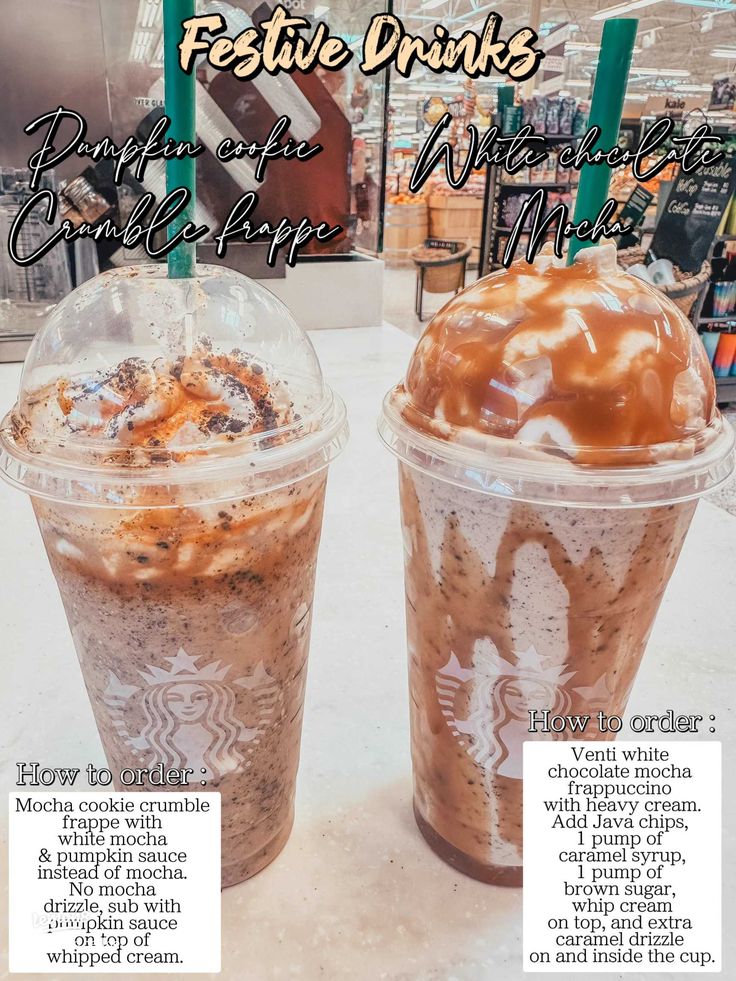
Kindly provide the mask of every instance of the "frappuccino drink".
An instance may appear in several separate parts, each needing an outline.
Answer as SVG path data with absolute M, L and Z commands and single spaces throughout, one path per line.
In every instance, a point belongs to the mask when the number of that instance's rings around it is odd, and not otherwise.
M 343 405 L 325 386 L 311 345 L 276 298 L 241 276 L 215 267 L 200 267 L 197 279 L 170 281 L 155 266 L 104 275 L 71 295 L 52 315 L 29 352 L 18 403 L 2 426 L 2 467 L 6 477 L 29 492 L 63 601 L 108 762 L 115 777 L 125 768 L 185 770 L 190 790 L 216 790 L 222 794 L 222 870 L 224 886 L 248 878 L 269 863 L 283 847 L 292 826 L 315 573 L 328 463 L 345 441 L 346 431 Z M 163 789 L 144 780 L 135 789 Z
M 727 478 L 733 466 L 733 435 L 717 411 L 711 369 L 700 339 L 682 313 L 658 291 L 617 268 L 613 246 L 584 249 L 570 268 L 545 255 L 482 279 L 451 300 L 430 322 L 413 355 L 404 383 L 388 394 L 380 426 L 383 438 L 399 458 L 405 561 L 415 815 L 430 845 L 457 869 L 488 882 L 519 884 L 522 878 L 522 746 L 525 739 L 562 737 L 529 733 L 530 710 L 593 716 L 584 738 L 612 738 L 596 729 L 596 713 L 623 714 L 660 602 L 681 548 L 699 496 Z

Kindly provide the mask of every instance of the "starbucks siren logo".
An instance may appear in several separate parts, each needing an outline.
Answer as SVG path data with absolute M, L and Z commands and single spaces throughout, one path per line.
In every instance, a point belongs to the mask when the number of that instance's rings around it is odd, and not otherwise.
M 148 665 L 147 670 L 137 672 L 146 682 L 143 686 L 125 684 L 111 671 L 103 697 L 114 725 L 120 737 L 145 758 L 148 766 L 161 763 L 168 767 L 189 767 L 206 779 L 222 776 L 250 763 L 247 759 L 258 745 L 265 730 L 274 720 L 281 694 L 276 683 L 260 661 L 251 674 L 226 682 L 231 667 L 216 661 L 200 665 L 201 657 L 190 655 L 181 647 L 175 657 L 164 658 L 171 664 L 169 669 Z M 139 705 L 145 722 L 136 736 L 129 729 L 130 709 Z M 241 721 L 240 714 L 247 715 L 250 726 Z M 245 711 L 240 707 L 243 702 L 248 706 Z
M 469 755 L 482 767 L 513 779 L 522 779 L 523 742 L 535 738 L 528 730 L 529 711 L 549 709 L 552 714 L 561 715 L 570 711 L 573 699 L 565 686 L 576 672 L 566 671 L 566 664 L 550 664 L 532 647 L 516 655 L 516 663 L 511 663 L 503 658 L 489 637 L 475 642 L 472 668 L 464 669 L 452 651 L 447 663 L 435 676 L 436 691 L 442 713 L 450 730 Z M 571 689 L 592 704 L 605 706 L 609 695 L 606 679 L 603 675 L 593 687 Z M 458 709 L 461 699 L 464 710 Z

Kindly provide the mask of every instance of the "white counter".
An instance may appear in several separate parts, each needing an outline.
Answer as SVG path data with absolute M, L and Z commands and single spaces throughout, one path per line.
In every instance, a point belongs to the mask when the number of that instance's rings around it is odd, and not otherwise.
M 402 375 L 413 342 L 394 328 L 322 331 L 313 336 L 328 379 L 346 398 L 352 427 L 351 445 L 332 467 L 316 595 L 296 824 L 283 855 L 256 878 L 223 893 L 223 979 L 242 981 L 379 981 L 520 981 L 521 892 L 482 885 L 455 873 L 430 851 L 415 829 L 411 808 L 401 549 L 395 465 L 375 435 L 375 421 L 384 392 Z M 13 790 L 16 759 L 77 767 L 104 761 L 59 598 L 26 497 L 0 483 L 2 534 L 0 573 L 0 627 L 3 651 L 0 702 L 1 793 Z M 734 655 L 736 575 L 736 518 L 709 504 L 701 504 L 662 609 L 630 703 L 632 711 L 716 714 L 717 738 L 723 739 L 727 783 L 724 804 L 724 924 L 734 924 L 735 827 L 732 818 L 736 743 Z M 0 365 L 0 413 L 13 401 L 20 367 Z M 736 931 L 725 929 L 723 978 L 736 976 Z M 640 973 L 624 975 L 633 981 L 652 977 Z M 0 931 L 6 931 L 6 914 L 0 909 Z M 696 978 L 668 972 L 658 978 Z

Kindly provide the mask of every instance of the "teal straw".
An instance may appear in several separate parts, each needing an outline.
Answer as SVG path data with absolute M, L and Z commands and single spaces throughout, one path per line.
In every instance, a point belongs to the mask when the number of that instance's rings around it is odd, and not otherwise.
M 625 95 L 638 23 L 635 18 L 607 19 L 604 27 L 588 126 L 600 126 L 601 132 L 600 137 L 591 149 L 608 150 L 617 144 Z M 606 163 L 596 165 L 586 164 L 582 167 L 573 220 L 576 225 L 585 219 L 593 222 L 607 200 L 611 174 L 611 169 Z M 571 264 L 578 250 L 595 244 L 575 237 L 570 240 L 566 264 Z
M 507 85 L 505 86 L 501 86 L 498 90 L 498 108 L 501 112 L 508 106 L 513 106 L 516 90 L 514 85 Z
M 164 74 L 165 110 L 171 121 L 168 134 L 174 141 L 196 143 L 196 79 L 194 70 L 188 75 L 180 68 L 178 45 L 182 35 L 181 21 L 194 16 L 196 11 L 196 0 L 163 0 L 164 28 Z M 186 187 L 192 193 L 188 207 L 169 225 L 169 240 L 187 223 L 194 220 L 196 188 L 196 160 L 188 156 L 181 158 L 171 158 L 166 161 L 166 178 L 167 194 L 179 187 Z M 192 278 L 195 274 L 196 256 L 194 243 L 180 243 L 168 255 L 168 276 L 175 279 Z

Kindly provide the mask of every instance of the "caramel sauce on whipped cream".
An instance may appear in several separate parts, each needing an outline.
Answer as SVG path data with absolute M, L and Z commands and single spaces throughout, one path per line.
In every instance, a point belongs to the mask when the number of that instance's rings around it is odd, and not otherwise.
M 580 462 L 610 465 L 617 462 L 613 450 L 667 446 L 673 456 L 692 455 L 685 446 L 706 429 L 716 413 L 715 384 L 705 349 L 687 319 L 660 291 L 619 269 L 612 245 L 582 250 L 569 268 L 547 255 L 540 255 L 533 266 L 520 259 L 509 269 L 477 281 L 448 302 L 429 323 L 413 355 L 404 384 L 394 392 L 404 418 L 412 427 L 455 442 L 472 441 L 472 434 L 501 437 L 568 456 Z M 647 462 L 657 454 L 637 460 L 627 452 L 626 462 Z
M 64 463 L 82 462 L 94 476 L 111 464 L 110 486 L 100 495 L 99 506 L 81 508 L 65 502 L 34 502 L 49 547 L 69 562 L 82 564 L 96 579 L 123 582 L 167 582 L 191 576 L 216 576 L 239 567 L 255 539 L 285 520 L 296 534 L 309 523 L 324 491 L 323 480 L 305 481 L 297 493 L 292 485 L 255 496 L 245 490 L 242 473 L 221 474 L 219 466 L 197 477 L 192 490 L 177 483 L 178 474 L 225 453 L 224 463 L 282 443 L 291 424 L 301 421 L 287 386 L 268 363 L 237 349 L 224 353 L 214 352 L 207 338 L 200 340 L 190 354 L 155 358 L 129 357 L 99 370 L 64 374 L 31 392 L 14 411 L 12 419 L 16 441 L 32 453 L 48 455 L 53 448 Z M 135 482 L 149 470 L 154 476 L 151 482 Z M 263 561 L 278 561 L 274 553 Z M 255 443 L 247 438 L 262 435 Z
M 189 355 L 148 361 L 139 357 L 129 357 L 113 367 L 80 376 L 62 377 L 31 395 L 13 420 L 16 433 L 32 451 L 35 437 L 52 435 L 70 447 L 90 445 L 175 451 L 172 458 L 178 462 L 201 448 L 211 448 L 213 442 L 234 442 L 239 436 L 268 433 L 296 419 L 286 385 L 274 377 L 272 369 L 252 356 L 235 349 L 227 354 L 213 353 L 206 339 Z M 134 452 L 125 463 L 135 466 L 137 458 Z

